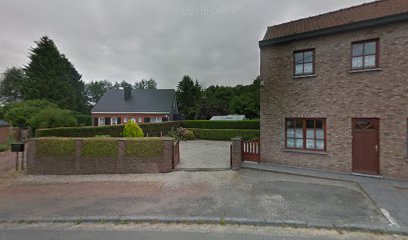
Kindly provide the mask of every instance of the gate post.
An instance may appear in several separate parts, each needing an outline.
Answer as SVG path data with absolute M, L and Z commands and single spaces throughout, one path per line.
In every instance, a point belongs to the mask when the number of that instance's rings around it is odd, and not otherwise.
M 234 170 L 238 170 L 241 168 L 242 156 L 242 150 L 241 141 L 242 139 L 240 137 L 236 137 L 231 139 L 232 143 L 231 160 L 231 169 Z

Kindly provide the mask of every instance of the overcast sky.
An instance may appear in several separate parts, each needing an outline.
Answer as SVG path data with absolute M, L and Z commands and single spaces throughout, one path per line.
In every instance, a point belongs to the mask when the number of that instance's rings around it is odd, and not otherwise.
M 34 0 L 0 0 L 0 72 L 11 66 L 21 67 L 27 63 L 28 50 L 41 36 L 46 35 L 55 41 L 61 53 L 65 54 L 83 76 L 83 80 L 87 82 L 94 80 L 126 81 L 133 82 L 150 77 L 156 80 L 159 88 L 175 88 L 178 81 L 186 74 L 197 80 L 205 87 L 213 84 L 226 85 L 249 84 L 259 73 L 259 54 L 258 41 L 261 40 L 268 26 L 314 15 L 370 1 L 373 0 Z

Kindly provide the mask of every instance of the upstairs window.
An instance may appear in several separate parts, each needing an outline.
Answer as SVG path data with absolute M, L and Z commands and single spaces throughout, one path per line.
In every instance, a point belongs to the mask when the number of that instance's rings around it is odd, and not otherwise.
M 308 49 L 310 50 L 306 50 L 296 51 L 294 53 L 294 76 L 310 75 L 315 73 L 314 55 L 315 53 L 314 49 Z
M 369 40 L 357 42 L 352 43 L 352 70 L 359 70 L 377 68 L 379 64 L 378 63 L 378 39 L 374 40 Z

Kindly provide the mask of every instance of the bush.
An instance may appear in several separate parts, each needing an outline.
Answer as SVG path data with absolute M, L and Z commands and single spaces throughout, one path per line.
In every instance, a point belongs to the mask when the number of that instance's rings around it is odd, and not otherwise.
M 124 125 L 114 125 L 110 126 L 103 126 L 81 127 L 70 127 L 47 129 L 38 129 L 34 132 L 36 137 L 48 137 L 52 136 L 57 137 L 94 137 L 97 135 L 108 135 L 112 137 L 123 137 L 123 133 Z M 180 126 L 180 122 L 166 122 L 162 123 L 154 123 L 138 124 L 144 133 L 149 135 L 149 137 L 160 136 L 161 132 L 164 134 L 171 130 L 172 128 L 176 128 Z
M 36 114 L 45 108 L 57 108 L 57 105 L 45 100 L 26 100 L 28 101 L 19 102 L 7 105 L 3 107 L 4 113 L 4 118 L 8 121 L 14 126 L 27 126 L 27 121 L 33 117 Z
M 81 155 L 87 157 L 117 157 L 118 155 L 118 142 L 116 139 L 104 138 L 91 138 L 89 139 L 84 139 L 83 142 L 81 151 Z
M 143 141 L 135 139 L 136 140 L 131 140 L 125 141 L 125 155 L 131 157 L 154 157 L 159 156 L 163 154 L 164 144 L 163 140 L 159 138 L 145 138 Z
M 260 129 L 260 121 L 258 120 L 251 120 L 229 121 L 221 121 L 201 120 L 184 120 L 186 121 L 182 121 L 182 126 L 186 128 L 190 128 L 209 129 Z
M 76 119 L 78 127 L 79 126 L 92 126 L 92 116 L 90 115 L 74 115 L 75 120 Z
M 195 138 L 194 134 L 191 130 L 184 128 L 181 127 L 177 129 L 175 135 L 177 140 L 194 140 Z
M 128 121 L 123 130 L 123 136 L 126 137 L 144 137 L 144 134 L 142 130 L 139 126 L 138 124 L 133 121 Z
M 197 139 L 212 140 L 222 140 L 229 141 L 233 138 L 236 137 L 242 137 L 242 138 L 247 140 L 248 139 L 259 138 L 260 134 L 260 130 L 250 130 L 230 129 L 189 129 L 194 132 L 194 134 Z
M 39 156 L 52 157 L 73 156 L 75 155 L 75 142 L 73 139 L 57 138 L 46 138 L 44 139 L 38 139 L 36 147 L 36 155 Z
M 1 152 L 9 150 L 10 146 L 8 143 L 2 143 L 4 144 L 0 144 L 0 152 Z
M 77 125 L 77 121 L 71 114 L 69 110 L 64 110 L 56 108 L 48 107 L 35 114 L 28 120 L 28 124 L 35 129 L 40 128 L 46 128 L 67 127 L 73 127 Z

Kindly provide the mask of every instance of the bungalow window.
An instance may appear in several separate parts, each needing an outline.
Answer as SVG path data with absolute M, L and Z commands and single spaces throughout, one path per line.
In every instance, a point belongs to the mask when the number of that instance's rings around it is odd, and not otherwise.
M 103 117 L 99 117 L 99 124 L 97 125 L 102 126 L 106 125 L 105 124 L 105 118 Z
M 315 73 L 314 55 L 315 51 L 314 49 L 308 49 L 310 50 L 306 50 L 296 51 L 294 53 L 294 76 L 310 75 Z
M 378 67 L 378 39 L 376 40 L 371 40 L 356 42 L 352 43 L 352 70 L 358 70 L 376 68 Z
M 124 117 L 124 121 L 123 119 L 124 123 L 127 123 L 128 119 L 127 117 Z
M 311 150 L 320 151 L 326 151 L 326 119 L 312 119 L 294 118 L 290 118 L 286 120 L 286 148 L 289 149 Z
M 117 118 L 116 117 L 112 117 L 111 120 L 111 125 L 117 125 L 118 123 L 117 122 Z
M 142 118 L 140 116 L 138 119 L 138 123 L 142 123 Z

